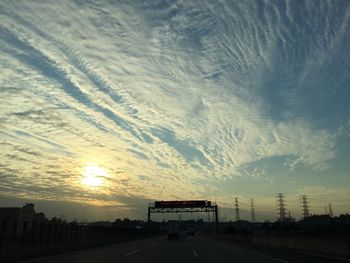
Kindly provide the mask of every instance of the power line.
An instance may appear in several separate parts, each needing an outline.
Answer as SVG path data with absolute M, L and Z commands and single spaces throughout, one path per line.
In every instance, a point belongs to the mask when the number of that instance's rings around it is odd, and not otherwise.
M 333 212 L 331 203 L 329 203 L 328 206 L 329 212 L 329 216 L 332 217 L 333 217 Z
M 277 197 L 278 206 L 277 211 L 278 209 L 279 219 L 277 219 L 281 222 L 287 221 L 286 220 L 286 210 L 284 202 L 284 195 L 283 193 L 279 193 L 275 196 Z
M 236 221 L 240 221 L 240 217 L 239 208 L 238 198 L 235 198 L 235 217 Z
M 308 217 L 309 217 L 309 207 L 307 197 L 306 195 L 302 195 L 301 198 L 301 204 L 303 216 L 304 219 Z
M 254 201 L 252 197 L 250 201 L 251 201 L 251 222 L 253 222 L 253 224 L 256 220 L 255 215 L 254 205 Z

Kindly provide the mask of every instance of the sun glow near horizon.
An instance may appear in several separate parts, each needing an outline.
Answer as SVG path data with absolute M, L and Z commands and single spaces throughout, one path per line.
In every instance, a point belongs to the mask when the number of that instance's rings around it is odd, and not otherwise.
M 90 165 L 85 167 L 83 172 L 82 173 L 84 177 L 82 181 L 82 183 L 84 186 L 93 187 L 98 187 L 103 185 L 104 183 L 103 177 L 106 177 L 107 175 L 107 170 L 97 165 Z
M 0 72 L 0 207 L 38 200 L 42 208 L 57 216 L 52 201 L 58 202 L 56 208 L 78 220 L 99 217 L 97 206 L 108 214 L 120 207 L 122 217 L 144 217 L 144 208 L 150 200 L 213 198 L 221 207 L 232 207 L 232 197 L 241 197 L 240 205 L 250 209 L 250 198 L 255 198 L 261 213 L 259 220 L 275 218 L 276 192 L 285 194 L 288 210 L 300 216 L 300 195 L 309 195 L 311 213 L 324 213 L 324 204 L 333 203 L 334 214 L 345 214 L 350 212 L 350 102 L 350 72 L 344 65 L 350 65 L 350 1 L 285 1 L 238 1 L 233 5 L 231 0 L 213 1 L 148 1 L 51 1 L 44 5 L 39 1 L 21 1 L 1 0 L 0 5 L 0 65 L 4 65 Z M 75 211 L 76 204 L 84 206 L 84 211 Z

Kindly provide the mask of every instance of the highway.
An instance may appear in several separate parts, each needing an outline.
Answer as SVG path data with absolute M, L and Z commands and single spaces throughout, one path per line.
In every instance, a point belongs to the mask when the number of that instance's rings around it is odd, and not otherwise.
M 25 262 L 56 263 L 114 263 L 118 262 L 133 263 L 139 262 L 166 263 L 177 263 L 196 262 L 207 263 L 212 262 L 218 263 L 235 262 L 239 263 L 244 262 L 275 263 L 300 262 L 316 263 L 343 262 L 335 259 L 283 251 L 264 249 L 248 249 L 198 236 L 184 238 L 180 240 L 174 240 L 168 241 L 166 236 L 138 240 L 95 248 L 83 250 L 66 254 L 40 259 L 27 261 Z

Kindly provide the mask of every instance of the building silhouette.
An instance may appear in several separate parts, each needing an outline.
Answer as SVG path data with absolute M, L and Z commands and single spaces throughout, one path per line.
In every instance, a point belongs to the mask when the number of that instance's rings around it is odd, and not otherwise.
M 12 240 L 17 238 L 21 238 L 27 231 L 31 230 L 33 223 L 34 219 L 39 219 L 43 217 L 45 220 L 45 215 L 42 213 L 36 214 L 34 208 L 34 204 L 30 203 L 26 203 L 23 207 L 4 207 L 0 208 L 0 229 L 1 227 L 0 235 L 0 241 Z

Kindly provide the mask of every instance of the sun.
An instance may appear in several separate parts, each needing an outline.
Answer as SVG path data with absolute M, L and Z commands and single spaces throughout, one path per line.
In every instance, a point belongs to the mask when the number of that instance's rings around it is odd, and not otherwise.
M 97 187 L 103 185 L 104 182 L 103 177 L 107 176 L 107 171 L 103 168 L 96 165 L 90 165 L 85 167 L 83 173 L 84 177 L 82 181 L 83 184 L 89 187 Z

